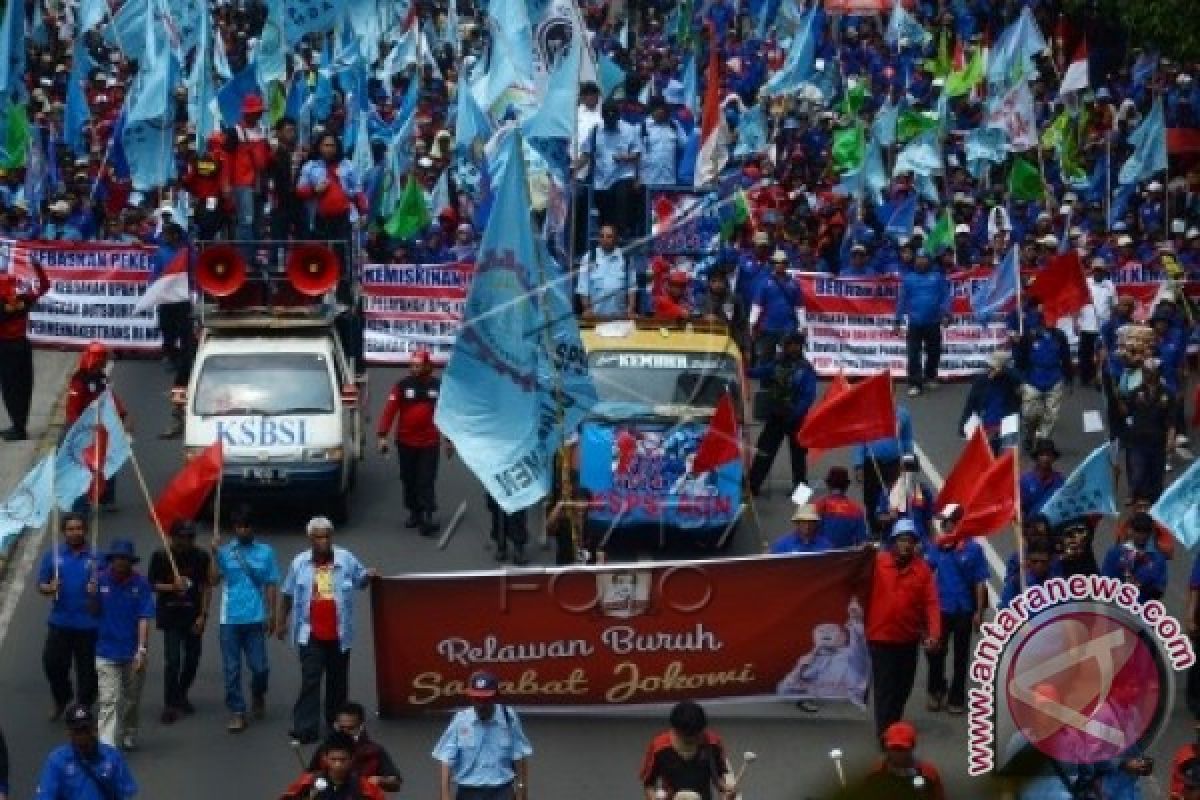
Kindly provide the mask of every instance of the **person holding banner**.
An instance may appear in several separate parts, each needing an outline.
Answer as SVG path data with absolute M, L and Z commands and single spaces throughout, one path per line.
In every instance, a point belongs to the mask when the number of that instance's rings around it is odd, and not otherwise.
M 703 800 L 712 800 L 715 787 L 722 798 L 732 797 L 736 787 L 724 744 L 719 736 L 708 728 L 707 716 L 702 706 L 692 700 L 684 700 L 674 705 L 669 716 L 669 730 L 657 734 L 648 745 L 640 772 L 646 800 L 681 797 L 685 794 Z
M 61 517 L 63 543 L 54 546 L 42 557 L 38 574 L 38 590 L 44 596 L 53 598 L 42 656 L 44 672 L 49 683 L 54 702 L 49 719 L 56 722 L 73 699 L 90 708 L 97 696 L 96 652 L 97 620 L 90 607 L 95 587 L 92 583 L 96 569 L 96 557 L 88 547 L 85 517 L 69 512 Z M 73 692 L 70 678 L 72 664 L 75 671 L 75 688 Z
M 17 277 L 10 271 L 0 274 L 0 392 L 10 420 L 10 427 L 0 432 L 0 439 L 7 441 L 21 441 L 28 438 L 26 430 L 33 390 L 34 372 L 32 346 L 28 338 L 29 314 L 36 303 L 50 291 L 51 283 L 43 267 L 34 260 L 33 267 L 37 281 L 32 289 L 20 290 Z
M 525 800 L 529 797 L 529 762 L 533 749 L 523 730 L 519 717 L 511 707 L 497 703 L 500 683 L 494 674 L 477 671 L 468 679 L 466 693 L 472 707 L 456 712 L 432 752 L 433 758 L 440 763 L 440 800 Z M 452 784 L 457 788 L 452 796 L 451 789 Z

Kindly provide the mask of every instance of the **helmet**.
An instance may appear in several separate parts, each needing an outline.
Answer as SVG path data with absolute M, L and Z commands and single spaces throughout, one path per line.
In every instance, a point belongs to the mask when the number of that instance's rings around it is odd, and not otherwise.
M 102 343 L 97 341 L 93 341 L 87 345 L 81 356 L 79 364 L 79 370 L 87 372 L 92 372 L 100 369 L 107 363 L 110 354 L 107 346 Z

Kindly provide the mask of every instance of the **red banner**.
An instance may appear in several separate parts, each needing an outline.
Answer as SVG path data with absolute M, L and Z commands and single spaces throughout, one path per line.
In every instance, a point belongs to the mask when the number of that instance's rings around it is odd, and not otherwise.
M 474 269 L 473 263 L 365 265 L 362 271 L 365 322 L 364 341 L 364 358 L 368 364 L 408 364 L 416 350 L 430 351 L 435 363 L 442 364 L 448 360 L 461 325 L 463 308 Z
M 376 580 L 371 588 L 379 713 L 390 716 L 462 706 L 466 679 L 481 668 L 497 674 L 505 701 L 518 706 L 623 706 L 693 699 L 824 698 L 864 703 L 869 666 L 862 619 L 870 588 L 874 550 L 822 554 L 487 573 L 411 575 Z

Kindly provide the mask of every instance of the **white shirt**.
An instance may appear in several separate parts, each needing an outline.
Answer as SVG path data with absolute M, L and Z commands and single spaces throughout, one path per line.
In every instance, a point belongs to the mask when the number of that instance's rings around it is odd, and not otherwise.
M 1091 297 L 1092 302 L 1082 308 L 1078 318 L 1078 327 L 1081 332 L 1098 333 L 1101 327 L 1110 317 L 1115 305 L 1117 293 L 1113 281 L 1107 278 L 1098 282 L 1094 277 L 1089 276 L 1087 283 Z
M 575 140 L 572 144 L 572 158 L 578 157 L 581 149 L 579 145 L 590 137 L 593 129 L 602 123 L 599 101 L 594 109 L 588 109 L 586 105 L 580 103 L 577 108 L 577 116 Z M 577 173 L 576 178 L 585 179 L 587 172 L 587 168 L 583 167 Z

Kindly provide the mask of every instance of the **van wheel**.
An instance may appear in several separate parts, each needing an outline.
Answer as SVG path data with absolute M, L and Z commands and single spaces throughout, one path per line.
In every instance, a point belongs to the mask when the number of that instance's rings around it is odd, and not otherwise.
M 349 513 L 348 492 L 339 492 L 333 496 L 329 502 L 328 509 L 328 515 L 333 523 L 338 526 L 345 525 L 349 519 Z

